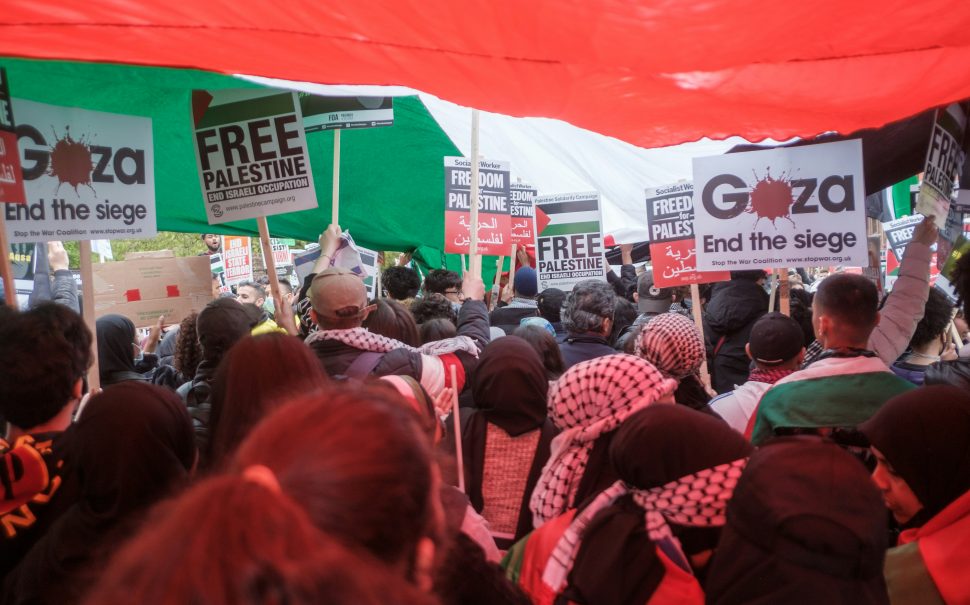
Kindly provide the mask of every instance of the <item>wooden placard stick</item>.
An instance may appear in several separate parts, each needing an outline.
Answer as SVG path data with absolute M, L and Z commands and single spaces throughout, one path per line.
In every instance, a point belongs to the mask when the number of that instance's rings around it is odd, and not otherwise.
M 700 334 L 702 342 L 704 341 L 704 329 L 700 296 L 698 284 L 691 284 L 690 287 L 692 302 L 691 309 L 696 328 Z M 707 390 L 711 390 L 711 382 L 706 360 L 704 358 L 700 368 L 701 378 L 704 385 Z
M 479 113 L 478 109 L 472 109 L 471 173 L 471 184 L 469 200 L 470 206 L 470 226 L 469 271 L 473 276 L 481 277 L 482 258 L 478 251 L 478 211 L 480 186 L 479 185 Z
M 95 309 L 92 264 L 91 241 L 82 239 L 79 243 L 80 259 L 80 268 L 82 284 L 82 310 L 83 318 L 93 337 L 91 345 L 93 363 L 88 372 L 88 392 L 93 393 L 100 388 Z
M 267 221 L 265 216 L 260 216 L 256 218 L 258 227 L 260 243 L 270 287 L 271 295 L 274 302 L 274 308 L 277 313 L 284 303 L 281 295 L 278 276 L 276 270 L 275 261 L 270 240 Z
M 777 290 L 776 287 L 776 277 L 775 270 L 771 268 L 768 278 L 769 286 L 770 290 L 769 301 L 769 313 L 774 311 L 776 295 Z
M 787 267 L 780 270 L 778 287 L 780 299 L 780 312 L 785 315 L 790 317 L 790 283 Z
M 2 278 L 4 286 L 4 295 L 6 303 L 10 307 L 14 309 L 18 308 L 16 288 L 10 261 L 10 247 L 6 232 L 5 221 L 2 202 L 0 204 L 0 256 L 0 278 Z
M 341 129 L 337 128 L 334 132 L 333 167 L 332 211 L 332 219 L 331 223 L 334 225 L 339 225 L 339 200 L 340 178 L 341 137 Z
M 492 310 L 497 307 L 497 303 L 499 298 L 501 271 L 504 261 L 504 256 L 498 256 L 496 263 L 496 268 L 489 306 L 489 310 Z
M 452 399 L 452 406 L 453 428 L 455 443 L 456 460 L 458 481 L 458 487 L 464 494 L 465 490 L 462 444 L 459 398 L 456 376 L 456 369 L 454 365 L 449 365 L 451 384 L 453 390 Z

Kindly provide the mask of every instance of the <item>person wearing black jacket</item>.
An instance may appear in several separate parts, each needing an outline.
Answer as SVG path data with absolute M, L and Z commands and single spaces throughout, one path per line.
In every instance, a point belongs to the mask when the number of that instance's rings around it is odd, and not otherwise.
M 747 381 L 750 369 L 750 360 L 745 351 L 751 329 L 756 321 L 768 311 L 769 297 L 762 286 L 766 275 L 762 270 L 747 271 L 732 271 L 730 281 L 716 285 L 704 314 L 705 334 L 710 362 L 712 386 L 718 394 L 724 393 Z

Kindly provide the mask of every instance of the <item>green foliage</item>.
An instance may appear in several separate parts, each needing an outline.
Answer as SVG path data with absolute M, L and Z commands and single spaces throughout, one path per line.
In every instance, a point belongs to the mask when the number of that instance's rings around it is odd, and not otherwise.
M 163 250 L 172 250 L 176 256 L 192 256 L 207 250 L 199 234 L 168 232 L 163 231 L 158 233 L 156 237 L 148 239 L 111 240 L 112 251 L 115 260 L 124 260 L 129 253 Z M 63 242 L 69 256 L 71 269 L 76 269 L 80 266 L 78 241 Z M 92 260 L 96 263 L 100 261 L 96 252 Z

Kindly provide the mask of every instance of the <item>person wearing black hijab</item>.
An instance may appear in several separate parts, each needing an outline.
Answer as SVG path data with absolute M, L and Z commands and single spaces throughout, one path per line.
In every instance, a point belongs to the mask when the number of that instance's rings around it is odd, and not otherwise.
M 547 418 L 546 399 L 549 384 L 544 366 L 535 349 L 525 340 L 515 336 L 507 336 L 489 344 L 481 356 L 471 383 L 475 409 L 464 408 L 462 415 L 462 442 L 466 491 L 472 505 L 490 524 L 493 537 L 500 549 L 505 549 L 532 529 L 532 519 L 528 504 L 529 497 L 549 456 L 551 442 L 557 431 Z
M 752 455 L 727 508 L 727 520 L 709 570 L 706 587 L 708 605 L 772 605 L 776 604 L 881 605 L 889 603 L 882 572 L 887 539 L 887 517 L 877 490 L 866 480 L 867 470 L 857 459 L 837 445 L 815 436 L 783 437 L 768 443 Z
M 898 546 L 887 553 L 885 570 L 891 603 L 970 603 L 970 583 L 966 579 L 966 570 L 970 564 L 970 396 L 962 389 L 950 386 L 927 386 L 892 398 L 870 419 L 859 427 L 869 441 L 877 463 L 872 478 L 897 522 L 903 527 Z
M 697 604 L 704 602 L 698 575 L 702 574 L 724 523 L 724 510 L 751 450 L 750 444 L 738 433 L 718 419 L 680 405 L 650 405 L 627 418 L 616 432 L 610 447 L 610 460 L 620 480 L 572 512 L 546 523 L 530 536 L 536 546 L 525 545 L 519 578 L 536 603 L 570 602 L 580 604 L 670 602 Z
M 79 500 L 63 513 L 5 580 L 3 604 L 77 602 L 115 546 L 134 531 L 141 514 L 188 479 L 197 460 L 189 416 L 183 404 L 171 391 L 150 384 L 129 381 L 105 390 L 91 399 L 67 435 L 73 470 L 66 480 L 76 483 Z
M 96 328 L 100 382 L 102 387 L 113 385 L 126 381 L 146 381 L 145 377 L 137 371 L 135 364 L 135 327 L 131 320 L 121 315 L 109 314 L 96 319 Z
M 215 371 L 224 354 L 241 338 L 249 334 L 254 324 L 242 305 L 233 299 L 221 298 L 211 302 L 200 312 L 196 321 L 196 328 L 203 357 L 192 380 L 180 387 L 177 391 L 190 408 L 196 408 L 203 404 L 208 404 L 211 393 L 210 385 L 214 377 Z

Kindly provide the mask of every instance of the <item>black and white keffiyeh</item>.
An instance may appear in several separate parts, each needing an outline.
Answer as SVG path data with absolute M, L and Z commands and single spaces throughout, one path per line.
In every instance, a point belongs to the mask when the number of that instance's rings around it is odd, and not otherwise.
M 662 313 L 652 318 L 641 330 L 635 346 L 635 354 L 650 362 L 665 376 L 679 380 L 697 372 L 705 358 L 706 353 L 703 338 L 692 321 L 685 316 L 675 313 Z
M 550 387 L 548 405 L 549 417 L 553 424 L 562 431 L 552 442 L 550 458 L 544 468 L 529 502 L 536 528 L 574 505 L 574 499 L 595 441 L 599 437 L 615 429 L 631 414 L 673 392 L 677 385 L 676 381 L 665 378 L 647 361 L 631 355 L 619 354 L 593 359 L 574 365 Z
M 644 520 L 648 536 L 665 554 L 686 571 L 690 572 L 690 566 L 677 538 L 673 534 L 667 522 L 690 527 L 723 527 L 726 522 L 726 508 L 748 459 L 742 458 L 732 462 L 705 469 L 652 489 L 636 489 L 621 480 L 602 492 L 582 511 L 578 514 L 557 543 L 543 573 L 543 582 L 557 593 L 564 589 L 586 530 L 597 514 L 624 495 L 631 494 L 635 503 L 644 510 Z

